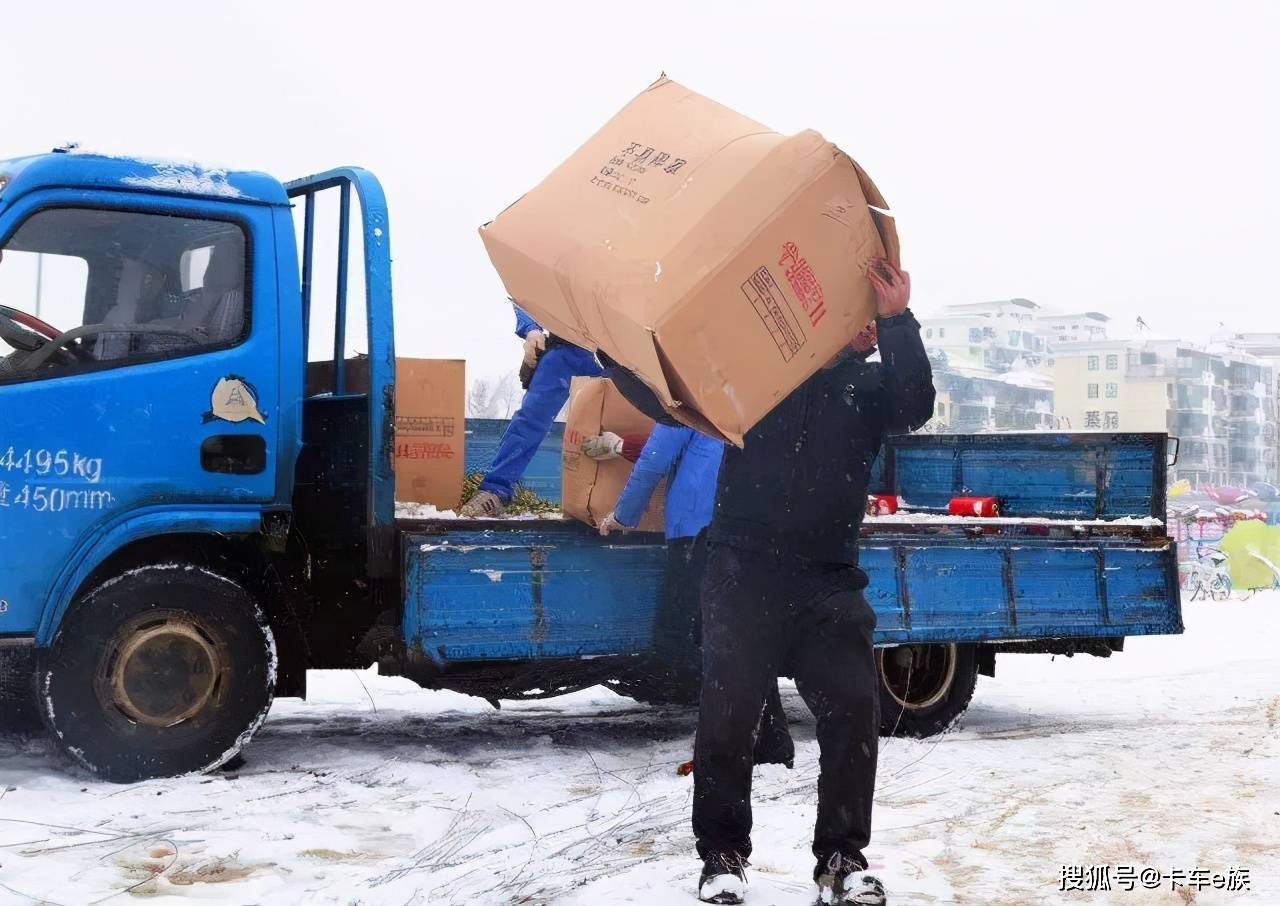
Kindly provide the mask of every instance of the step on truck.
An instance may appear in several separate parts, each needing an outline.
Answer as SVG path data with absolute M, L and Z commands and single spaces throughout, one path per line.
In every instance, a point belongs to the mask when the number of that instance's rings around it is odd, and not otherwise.
M 6 720 L 25 706 L 37 712 L 58 747 L 89 772 L 121 782 L 214 769 L 245 746 L 278 696 L 305 696 L 307 669 L 369 667 L 491 699 L 554 695 L 603 682 L 645 701 L 662 697 L 633 668 L 649 644 L 663 564 L 661 537 L 636 534 L 606 539 L 567 520 L 396 520 L 393 463 L 395 365 L 389 220 L 383 190 L 368 171 L 347 167 L 284 184 L 265 174 L 66 150 L 0 162 L 0 691 Z M 993 674 L 997 653 L 1030 652 L 1112 654 L 1132 635 L 1181 632 L 1175 552 L 1163 526 L 1167 438 L 1149 433 L 895 437 L 878 463 L 873 490 L 911 508 L 865 522 L 861 552 L 876 613 L 885 731 L 921 735 L 942 731 L 966 707 L 979 673 Z M 948 515 L 950 501 L 965 494 L 997 498 L 1000 516 Z M 368 351 L 367 392 L 348 387 L 344 357 L 355 342 Z M 327 387 L 306 393 L 306 364 L 326 361 Z

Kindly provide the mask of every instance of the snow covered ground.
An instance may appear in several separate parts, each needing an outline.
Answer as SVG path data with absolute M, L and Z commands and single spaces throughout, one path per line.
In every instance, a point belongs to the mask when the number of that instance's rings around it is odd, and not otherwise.
M 44 741 L 0 738 L 0 903 L 187 902 L 365 904 L 607 903 L 692 904 L 696 863 L 688 823 L 691 782 L 673 771 L 690 753 L 694 711 L 643 707 L 600 688 L 556 700 L 513 703 L 496 712 L 483 702 L 365 673 L 313 673 L 311 701 L 278 703 L 238 772 L 121 787 L 98 783 L 56 758 Z M 938 739 L 883 741 L 871 859 L 896 904 L 1101 902 L 1131 904 L 1280 903 L 1280 593 L 1241 601 L 1187 603 L 1185 636 L 1129 640 L 1126 652 L 1112 659 L 1010 656 L 999 659 L 997 679 L 981 678 L 973 705 L 959 727 Z M 789 686 L 785 696 L 798 746 L 796 770 L 764 767 L 756 772 L 756 849 L 749 904 L 806 904 L 817 753 L 812 718 Z M 1059 892 L 1062 865 L 1107 865 L 1162 871 L 1249 869 L 1248 892 L 1121 889 L 1113 877 L 1111 893 Z

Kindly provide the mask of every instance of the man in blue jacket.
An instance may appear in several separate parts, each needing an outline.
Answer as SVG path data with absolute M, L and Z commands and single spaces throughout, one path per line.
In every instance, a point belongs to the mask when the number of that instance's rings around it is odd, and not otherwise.
M 647 665 L 648 682 L 673 701 L 697 702 L 702 671 L 701 632 L 701 581 L 707 553 L 705 530 L 713 514 L 717 480 L 724 449 L 722 443 L 684 426 L 657 423 L 634 460 L 634 467 L 611 512 L 600 522 L 600 534 L 637 527 L 658 485 L 666 479 L 664 515 L 667 561 L 663 585 L 655 613 L 652 662 Z M 775 681 L 768 691 L 756 736 L 753 762 L 794 765 L 794 746 Z M 633 458 L 626 450 L 635 441 L 609 432 L 584 440 L 583 453 L 596 459 Z
M 512 418 L 500 442 L 492 463 L 476 493 L 461 510 L 461 516 L 472 518 L 501 516 L 511 499 L 515 488 L 568 397 L 570 382 L 574 376 L 598 376 L 602 372 L 592 353 L 548 334 L 519 306 L 515 306 L 516 333 L 524 342 L 523 366 L 533 371 L 521 404 Z

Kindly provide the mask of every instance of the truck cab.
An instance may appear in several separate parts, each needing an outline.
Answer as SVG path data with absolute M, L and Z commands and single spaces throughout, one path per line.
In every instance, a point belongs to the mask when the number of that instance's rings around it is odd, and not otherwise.
M 64 150 L 0 163 L 0 698 L 32 704 L 58 746 L 82 767 L 113 782 L 207 770 L 232 759 L 263 721 L 275 696 L 305 696 L 306 669 L 378 666 L 428 686 L 498 698 L 553 695 L 603 681 L 642 700 L 660 697 L 631 670 L 649 647 L 663 567 L 662 538 L 638 533 L 608 540 L 569 520 L 396 520 L 393 473 L 395 368 L 389 223 L 383 190 L 371 173 L 347 167 L 284 184 L 265 174 Z M 1181 631 L 1175 551 L 1164 530 L 1165 436 L 1092 434 L 892 439 L 872 480 L 875 493 L 916 503 L 922 516 L 868 519 L 861 548 L 877 615 L 886 731 L 926 734 L 945 728 L 966 705 L 979 672 L 993 672 L 996 652 L 1113 653 L 1133 634 Z M 999 494 L 1001 519 L 937 517 L 957 494 Z M 350 338 L 358 336 L 367 355 L 358 385 L 347 375 Z M 348 283 L 363 299 L 363 318 L 348 300 Z M 332 284 L 332 297 L 314 297 L 319 283 Z
M 39 708 L 61 738 L 76 731 L 63 724 L 91 710 L 99 712 L 86 733 L 113 746 L 180 727 L 192 748 L 163 766 L 122 768 L 123 775 L 199 769 L 218 759 L 257 717 L 232 732 L 200 727 L 200 715 L 241 710 L 265 713 L 272 691 L 299 694 L 305 679 L 304 608 L 309 585 L 294 572 L 333 555 L 368 598 L 377 579 L 391 573 L 390 404 L 370 406 L 343 393 L 341 320 L 335 326 L 339 354 L 328 394 L 303 402 L 310 272 L 300 272 L 291 190 L 266 174 L 66 150 L 0 162 L 0 586 L 0 674 L 10 688 L 46 667 Z M 311 254 L 316 193 L 333 188 L 342 210 L 338 311 L 345 309 L 347 247 L 353 193 L 361 205 L 369 307 L 372 384 L 390 388 L 392 362 L 388 232 L 381 189 L 363 170 L 345 170 L 302 182 L 305 250 Z M 307 536 L 314 549 L 302 557 L 290 546 L 305 543 L 293 516 L 300 511 L 323 523 Z M 70 747 L 81 761 L 113 774 L 106 753 L 91 754 L 87 744 Z M 309 424 L 325 455 L 305 455 L 304 410 L 314 415 Z M 179 606 L 201 596 L 219 600 L 202 616 Z M 251 692 L 232 681 L 247 668 L 256 671 Z M 90 670 L 82 661 L 95 647 L 106 652 Z M 98 625 L 105 609 L 123 616 L 111 627 Z M 221 612 L 245 611 L 233 625 L 222 625 Z M 58 678 L 75 672 L 83 681 L 64 688 Z

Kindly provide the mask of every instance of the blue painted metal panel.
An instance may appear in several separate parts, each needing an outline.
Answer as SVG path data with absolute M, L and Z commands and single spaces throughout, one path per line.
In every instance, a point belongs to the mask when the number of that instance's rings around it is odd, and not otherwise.
M 1182 632 L 1181 609 L 1169 607 L 1171 583 L 1176 601 L 1177 588 L 1176 565 L 1171 565 L 1173 557 L 1156 557 L 1146 550 L 1106 549 L 1103 554 L 1107 612 L 1111 625 L 1121 627 L 1164 626 L 1163 632 Z
M 414 535 L 406 538 L 406 604 L 403 631 L 410 644 L 439 663 L 451 660 L 501 660 L 546 657 L 573 657 L 640 652 L 649 645 L 656 596 L 665 566 L 665 550 L 658 535 L 612 543 L 599 540 L 588 528 L 567 523 L 524 531 L 461 531 L 442 537 Z
M 1152 515 L 1162 519 L 1166 517 L 1164 495 L 1165 472 L 1163 444 L 1147 444 L 1142 436 L 1107 446 L 1102 456 L 1105 470 L 1104 484 L 1106 499 L 1101 509 L 1104 518 L 1127 515 Z M 1164 435 L 1153 435 L 1152 439 L 1162 439 Z M 1153 469 L 1153 459 L 1158 461 Z
M 892 547 L 866 546 L 860 550 L 860 562 L 870 581 L 864 595 L 877 615 L 877 630 L 881 632 L 905 630 L 908 626 L 897 580 L 896 549 Z
M 1098 593 L 1098 550 L 1090 548 L 1030 548 L 1011 549 L 1010 557 L 1017 628 L 1023 631 L 1044 630 L 1071 634 L 1090 633 L 1097 627 L 1104 625 L 1105 615 L 1103 605 Z
M 1162 434 L 1041 433 L 1005 435 L 915 435 L 890 438 L 871 486 L 882 493 L 896 493 L 914 507 L 945 508 L 951 497 L 963 495 L 998 496 L 1006 516 L 1073 518 L 1164 517 L 1164 462 L 1166 439 Z
M 536 452 L 520 483 L 545 499 L 559 503 L 561 498 L 561 450 L 564 422 L 555 422 Z M 502 435 L 510 421 L 505 419 L 484 419 L 468 418 L 466 422 L 466 453 L 465 464 L 466 474 L 485 473 L 490 466 Z
M 932 629 L 958 632 L 1001 627 L 1009 624 L 1008 604 L 1002 581 L 1003 565 L 1001 549 L 996 545 L 984 544 L 973 547 L 907 547 L 905 551 L 909 618 L 913 633 Z M 898 581 L 894 575 L 877 576 L 876 581 Z
M 120 157 L 99 154 L 75 152 L 71 153 L 48 153 L 0 161 L 0 174 L 8 178 L 0 193 L 0 204 L 14 202 L 28 192 L 50 188 L 68 188 L 90 190 L 108 190 L 214 198 L 218 200 L 278 205 L 289 204 L 280 181 L 265 173 L 206 167 L 194 162 Z
M 411 643 L 436 660 L 483 660 L 637 653 L 649 645 L 654 604 L 661 587 L 664 557 L 656 538 L 635 537 L 604 541 L 585 527 L 569 522 L 529 521 L 487 530 L 438 523 L 444 534 L 407 536 L 404 632 Z M 878 617 L 877 644 L 999 641 L 1021 639 L 1108 637 L 1182 631 L 1173 548 L 1138 536 L 1097 537 L 1084 544 L 1075 539 L 946 533 L 922 538 L 887 532 L 864 541 L 861 561 L 870 581 L 866 594 Z

